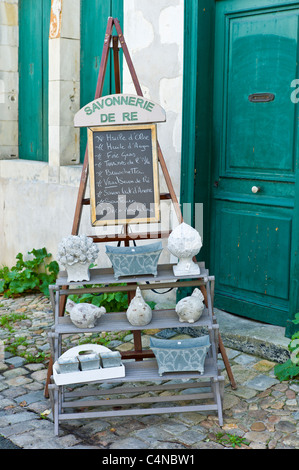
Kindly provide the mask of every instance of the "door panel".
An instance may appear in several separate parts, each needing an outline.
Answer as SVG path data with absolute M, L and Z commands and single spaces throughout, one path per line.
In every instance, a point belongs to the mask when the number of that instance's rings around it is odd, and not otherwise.
M 94 100 L 104 41 L 108 18 L 110 16 L 118 18 L 122 26 L 123 14 L 123 0 L 81 0 L 81 47 L 80 70 L 80 99 L 81 107 Z M 102 95 L 108 95 L 115 92 L 112 54 L 110 54 L 107 65 L 103 91 Z M 81 129 L 80 138 L 80 143 L 81 163 L 84 159 L 87 141 L 87 136 L 86 129 Z
M 48 161 L 48 42 L 50 22 L 51 0 L 20 0 L 19 3 L 19 158 L 43 161 Z
M 297 123 L 298 117 L 297 110 L 290 98 L 292 80 L 298 76 L 298 32 L 299 2 L 285 2 L 285 6 L 274 7 L 275 1 L 251 2 L 247 0 L 223 0 L 216 3 L 215 61 L 213 137 L 212 190 L 211 271 L 216 274 L 215 305 L 230 312 L 278 325 L 285 326 L 289 304 L 290 271 L 295 192 L 295 176 L 298 142 Z
M 238 174 L 262 176 L 268 175 L 275 176 L 278 171 L 283 176 L 294 175 L 294 106 L 290 99 L 290 84 L 296 75 L 296 70 L 298 26 L 298 17 L 288 12 L 270 13 L 261 13 L 257 15 L 249 15 L 239 18 L 231 18 L 227 20 L 228 37 L 228 74 L 227 93 L 229 97 L 227 105 L 227 116 L 226 145 L 224 150 L 226 155 L 226 170 Z M 250 102 L 248 98 L 252 95 L 266 92 L 274 94 L 274 100 L 270 102 Z
M 220 204 L 218 215 L 219 253 L 221 260 L 218 278 L 219 285 L 224 291 L 228 287 L 238 290 L 239 294 L 246 296 L 249 291 L 253 298 L 262 300 L 264 295 L 282 300 L 288 300 L 289 284 L 288 274 L 282 277 L 281 273 L 288 273 L 290 266 L 289 256 L 278 260 L 279 253 L 284 252 L 288 253 L 290 249 L 291 229 L 291 218 L 287 216 L 287 211 L 283 211 L 279 214 L 272 210 L 258 210 L 249 205 L 241 211 L 238 204 L 226 203 Z M 264 243 L 269 239 L 271 243 Z M 279 303 L 286 307 L 283 302 Z

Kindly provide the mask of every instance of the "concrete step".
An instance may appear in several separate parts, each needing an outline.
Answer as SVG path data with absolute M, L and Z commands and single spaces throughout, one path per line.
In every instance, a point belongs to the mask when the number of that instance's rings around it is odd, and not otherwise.
M 214 310 L 217 321 L 219 325 L 220 334 L 225 347 L 239 350 L 243 352 L 276 362 L 281 363 L 285 362 L 290 356 L 288 346 L 290 339 L 285 337 L 285 328 L 255 321 L 225 312 L 215 308 Z

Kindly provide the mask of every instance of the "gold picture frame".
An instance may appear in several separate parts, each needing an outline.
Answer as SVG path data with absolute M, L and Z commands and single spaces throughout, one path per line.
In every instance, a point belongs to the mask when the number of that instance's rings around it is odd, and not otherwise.
M 88 148 L 89 168 L 90 190 L 90 198 L 91 220 L 92 226 L 123 225 L 127 224 L 148 223 L 155 223 L 160 222 L 160 204 L 159 183 L 158 164 L 157 133 L 156 124 L 145 124 L 139 125 L 135 125 L 122 125 L 94 127 L 88 128 Z M 152 198 L 146 202 L 149 204 L 154 204 L 154 215 L 151 217 L 136 217 L 119 219 L 114 216 L 111 220 L 107 215 L 105 218 L 98 218 L 97 211 L 97 207 L 99 203 L 102 204 L 97 196 L 96 185 L 95 164 L 99 165 L 101 163 L 95 159 L 99 160 L 95 154 L 94 149 L 95 145 L 94 141 L 95 133 L 120 133 L 128 131 L 134 133 L 134 132 L 143 130 L 150 130 L 151 140 L 151 149 L 152 183 L 153 189 Z

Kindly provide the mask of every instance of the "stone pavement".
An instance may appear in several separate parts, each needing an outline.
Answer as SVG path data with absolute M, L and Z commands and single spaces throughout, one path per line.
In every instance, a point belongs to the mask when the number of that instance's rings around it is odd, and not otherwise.
M 181 449 L 189 452 L 198 449 L 224 449 L 228 448 L 253 449 L 299 449 L 299 381 L 279 382 L 273 372 L 275 361 L 242 351 L 242 343 L 226 348 L 237 387 L 236 391 L 231 388 L 221 356 L 219 354 L 219 365 L 225 377 L 225 387 L 223 408 L 224 416 L 224 426 L 219 428 L 217 415 L 210 412 L 202 413 L 185 413 L 131 417 L 108 418 L 104 420 L 73 420 L 60 425 L 60 435 L 55 437 L 50 400 L 44 397 L 44 389 L 47 370 L 47 360 L 42 358 L 50 353 L 47 334 L 53 322 L 50 301 L 41 295 L 29 295 L 15 299 L 0 299 L 0 448 L 43 449 L 124 449 Z M 111 349 L 128 350 L 133 349 L 132 336 L 129 331 L 119 335 L 105 335 Z M 78 343 L 79 335 L 72 335 L 65 339 L 64 348 L 74 347 Z M 165 331 L 159 333 L 172 338 L 189 336 L 185 332 Z M 145 348 L 149 343 L 149 335 L 144 333 L 142 340 Z M 34 363 L 33 357 L 39 357 L 44 362 Z M 85 339 L 89 342 L 93 335 L 89 332 Z M 180 392 L 185 394 L 188 402 L 188 390 Z M 151 334 L 160 334 L 156 331 L 146 331 Z M 3 357 L 4 346 L 6 350 L 4 359 Z M 29 362 L 25 361 L 24 355 L 28 358 Z

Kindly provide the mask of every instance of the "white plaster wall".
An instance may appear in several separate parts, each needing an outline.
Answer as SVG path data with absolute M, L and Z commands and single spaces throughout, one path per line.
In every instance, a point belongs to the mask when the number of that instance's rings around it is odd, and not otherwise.
M 19 160 L 8 161 L 0 160 L 0 265 L 4 264 L 10 266 L 15 265 L 17 252 L 26 254 L 34 248 L 46 247 L 55 257 L 57 252 L 57 246 L 61 238 L 71 233 L 79 183 L 81 175 L 81 167 L 69 167 L 61 168 L 59 183 L 52 182 L 48 163 Z M 89 212 L 85 209 L 82 219 L 82 231 L 89 231 Z
M 184 14 L 184 0 L 124 0 L 124 36 L 144 95 L 159 103 L 166 110 L 167 122 L 158 125 L 158 139 L 178 198 L 180 189 L 181 141 L 182 111 L 183 56 Z M 124 67 L 124 92 L 135 93 L 135 89 L 128 69 L 125 62 Z M 161 188 L 162 193 L 168 191 L 160 174 Z

